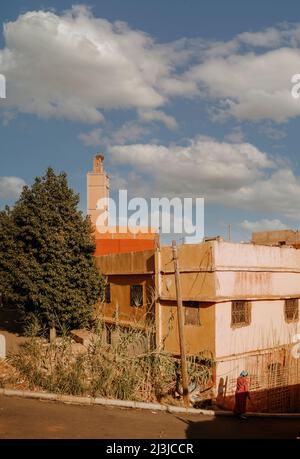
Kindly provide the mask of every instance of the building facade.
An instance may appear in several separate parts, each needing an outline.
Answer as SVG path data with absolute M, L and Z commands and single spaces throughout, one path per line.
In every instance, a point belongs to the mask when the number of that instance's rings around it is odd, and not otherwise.
M 184 315 L 184 332 L 187 354 L 196 355 L 204 351 L 212 356 L 215 363 L 214 380 L 215 395 L 219 406 L 232 409 L 236 378 L 244 368 L 249 371 L 253 403 L 252 411 L 282 411 L 300 409 L 299 403 L 300 365 L 294 350 L 300 333 L 299 310 L 300 286 L 300 252 L 294 248 L 246 244 L 238 244 L 215 240 L 193 245 L 178 246 L 178 255 Z M 168 246 L 138 253 L 121 253 L 96 257 L 96 262 L 101 272 L 108 277 L 107 301 L 98 306 L 106 323 L 128 326 L 148 327 L 150 322 L 154 324 L 156 346 L 178 356 L 180 352 L 177 319 L 177 303 L 172 249 Z

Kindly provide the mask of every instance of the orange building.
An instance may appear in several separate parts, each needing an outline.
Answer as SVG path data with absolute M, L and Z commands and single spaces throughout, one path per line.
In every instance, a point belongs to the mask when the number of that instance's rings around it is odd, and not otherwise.
M 113 253 L 136 252 L 147 250 L 154 249 L 158 240 L 158 235 L 150 229 L 141 228 L 115 227 L 109 227 L 108 219 L 100 228 L 97 222 L 103 213 L 109 214 L 108 202 L 109 198 L 109 178 L 105 171 L 103 166 L 104 156 L 98 153 L 94 158 L 93 163 L 93 171 L 87 173 L 87 212 L 91 219 L 92 224 L 95 231 L 96 247 L 95 255 L 103 255 Z

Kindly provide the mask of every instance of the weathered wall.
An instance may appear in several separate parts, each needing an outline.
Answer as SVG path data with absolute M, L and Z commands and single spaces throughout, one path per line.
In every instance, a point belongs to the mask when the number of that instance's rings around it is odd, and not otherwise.
M 154 286 L 154 276 L 150 275 L 133 275 L 129 276 L 115 275 L 109 275 L 108 278 L 111 288 L 111 303 L 98 304 L 97 312 L 99 312 L 105 321 L 113 323 L 117 321 L 121 325 L 145 326 L 150 320 L 154 313 L 154 305 L 152 299 L 152 293 Z M 136 284 L 143 285 L 144 306 L 140 307 L 134 307 L 130 305 L 130 286 Z
M 214 355 L 215 347 L 215 329 L 214 324 L 215 316 L 214 305 L 207 303 L 201 303 L 199 309 L 200 325 L 184 325 L 184 334 L 186 346 L 186 352 L 189 354 L 195 354 L 205 350 L 211 351 Z M 160 307 L 161 321 L 161 338 L 165 345 L 165 350 L 172 353 L 179 355 L 180 353 L 178 328 L 177 307 L 176 302 L 168 302 L 164 301 L 158 306 Z
M 215 275 L 216 287 L 216 298 L 220 301 L 233 298 L 247 299 L 256 298 L 266 299 L 270 298 L 295 297 L 300 296 L 300 251 L 291 248 L 279 247 L 258 246 L 251 244 L 236 244 L 235 243 L 214 243 L 213 257 L 216 271 Z
M 213 246 L 213 264 L 219 269 L 235 268 L 237 271 L 239 268 L 243 270 L 248 269 L 257 269 L 260 271 L 268 270 L 272 271 L 277 269 L 282 270 L 296 271 L 300 272 L 300 252 L 295 249 L 287 247 L 277 247 L 263 246 L 251 244 L 241 244 L 225 242 L 219 242 L 215 241 L 211 243 Z
M 216 358 L 220 357 L 241 354 L 256 350 L 266 349 L 290 343 L 294 335 L 300 332 L 300 322 L 292 323 L 286 323 L 284 315 L 284 300 L 266 300 L 262 301 L 251 301 L 251 323 L 247 326 L 231 328 L 231 302 L 218 303 L 215 308 L 216 314 Z
M 252 235 L 252 240 L 255 244 L 276 245 L 283 244 L 296 246 L 298 248 L 300 245 L 300 232 L 292 230 L 277 230 L 273 231 L 255 232 Z
M 95 258 L 96 265 L 100 271 L 102 273 L 106 275 L 111 274 L 120 274 L 120 275 L 149 273 L 154 274 L 154 262 L 155 264 L 154 255 L 154 250 L 148 250 L 143 252 L 135 253 L 134 252 L 126 253 L 112 254 L 96 257 Z
M 292 248 L 262 246 L 250 244 L 241 244 L 213 241 L 200 244 L 178 246 L 178 256 L 181 275 L 182 297 L 187 300 L 209 301 L 213 302 L 224 301 L 231 299 L 266 299 L 288 297 L 296 297 L 300 295 L 300 251 Z M 173 272 L 174 268 L 171 248 L 161 248 L 161 299 L 176 299 L 175 281 Z
M 182 295 L 183 300 L 206 301 L 213 301 L 215 298 L 215 276 L 213 270 L 213 247 L 211 243 L 205 243 L 201 244 L 190 244 L 178 246 L 178 257 L 180 272 Z M 168 247 L 163 247 L 160 252 L 161 280 L 161 289 L 160 298 L 165 299 L 176 300 L 176 292 L 174 272 L 174 266 L 172 253 L 172 249 Z

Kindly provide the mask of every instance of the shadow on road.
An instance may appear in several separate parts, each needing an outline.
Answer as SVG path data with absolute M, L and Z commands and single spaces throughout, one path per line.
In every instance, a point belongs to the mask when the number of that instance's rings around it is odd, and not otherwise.
M 244 421 L 232 416 L 217 416 L 209 420 L 205 417 L 199 421 L 187 420 L 180 417 L 179 419 L 187 424 L 186 433 L 186 438 L 189 439 L 261 439 L 295 439 L 300 437 L 300 423 L 299 419 L 269 418 L 257 418 L 251 417 Z

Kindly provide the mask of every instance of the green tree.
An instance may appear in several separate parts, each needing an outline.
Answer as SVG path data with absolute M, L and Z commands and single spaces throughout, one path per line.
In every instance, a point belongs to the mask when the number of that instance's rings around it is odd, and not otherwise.
M 14 301 L 24 314 L 25 321 L 38 321 L 41 325 L 58 328 L 72 328 L 86 326 L 91 319 L 93 308 L 99 297 L 104 285 L 104 280 L 96 268 L 93 254 L 95 247 L 89 218 L 84 218 L 81 211 L 77 209 L 79 197 L 73 190 L 68 187 L 66 173 L 55 174 L 52 168 L 48 168 L 45 177 L 36 178 L 32 188 L 25 187 L 19 199 L 8 216 L 12 220 L 11 224 L 14 229 L 14 249 L 17 254 L 17 263 L 10 263 L 11 269 L 10 273 L 14 280 L 13 284 Z
M 14 238 L 15 230 L 13 221 L 9 207 L 7 207 L 2 211 L 0 211 L 0 305 L 8 306 L 13 305 L 17 298 L 14 287 L 15 279 L 14 275 L 17 267 L 17 253 Z

